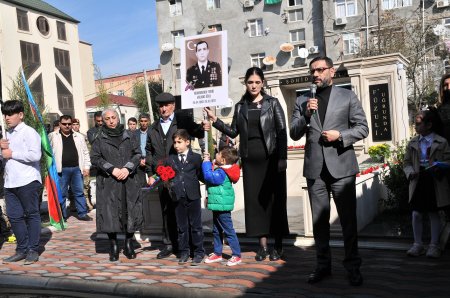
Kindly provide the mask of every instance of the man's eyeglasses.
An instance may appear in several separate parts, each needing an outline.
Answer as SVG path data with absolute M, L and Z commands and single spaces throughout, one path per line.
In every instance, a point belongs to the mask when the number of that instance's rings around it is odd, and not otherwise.
M 72 125 L 72 123 L 59 123 L 63 126 L 68 126 Z
M 318 67 L 320 68 L 315 68 L 310 70 L 310 74 L 313 75 L 314 75 L 316 71 L 320 74 L 321 74 L 326 70 L 332 68 L 330 67 Z

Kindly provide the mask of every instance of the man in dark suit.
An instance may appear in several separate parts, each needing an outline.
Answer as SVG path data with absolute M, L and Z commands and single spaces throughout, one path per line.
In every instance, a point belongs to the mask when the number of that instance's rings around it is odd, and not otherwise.
M 309 63 L 310 71 L 313 81 L 317 86 L 317 99 L 310 96 L 300 96 L 296 101 L 290 129 L 290 135 L 293 140 L 298 140 L 306 134 L 305 158 L 303 175 L 306 177 L 313 219 L 313 228 L 317 257 L 317 268 L 309 275 L 308 283 L 316 283 L 331 274 L 331 255 L 329 243 L 330 233 L 330 191 L 336 205 L 343 232 L 345 252 L 344 266 L 347 270 L 350 284 L 356 286 L 361 285 L 363 280 L 360 271 L 361 259 L 358 253 L 356 207 L 356 193 L 355 180 L 359 169 L 353 146 L 354 143 L 368 136 L 368 127 L 366 117 L 362 107 L 355 93 L 332 85 L 335 72 L 332 60 L 327 57 L 316 57 Z
M 173 144 L 172 135 L 179 129 L 186 129 L 191 137 L 204 138 L 204 131 L 210 130 L 210 123 L 204 120 L 202 124 L 198 124 L 184 114 L 179 112 L 175 112 L 175 99 L 173 95 L 169 93 L 161 93 L 154 99 L 159 106 L 160 119 L 156 120 L 150 128 L 150 136 L 147 140 L 146 151 L 146 169 L 149 177 L 148 184 L 152 184 L 155 180 L 151 177 L 156 171 L 156 167 L 160 164 L 166 161 L 170 154 L 176 154 Z M 178 251 L 178 244 L 177 240 L 178 236 L 177 229 L 177 225 L 174 210 L 174 205 L 171 199 L 168 189 L 165 187 L 158 187 L 161 206 L 163 222 L 163 243 L 165 246 L 156 257 L 160 259 L 165 258 Z
M 196 55 L 198 60 L 196 64 L 192 66 L 187 70 L 186 77 L 186 81 L 192 86 L 196 89 L 201 88 L 218 86 L 222 86 L 222 76 L 221 67 L 219 63 L 208 60 L 209 50 L 208 45 L 206 41 L 199 41 L 196 45 Z

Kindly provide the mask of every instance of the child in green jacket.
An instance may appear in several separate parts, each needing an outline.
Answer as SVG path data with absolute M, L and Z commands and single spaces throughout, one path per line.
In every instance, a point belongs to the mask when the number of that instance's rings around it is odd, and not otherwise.
M 228 243 L 232 251 L 232 257 L 227 261 L 227 266 L 233 266 L 241 263 L 241 256 L 240 245 L 232 223 L 231 212 L 234 207 L 235 195 L 232 183 L 236 183 L 239 179 L 240 175 L 240 168 L 236 163 L 239 159 L 238 154 L 236 149 L 229 147 L 224 147 L 216 156 L 215 163 L 216 167 L 214 170 L 210 159 L 209 154 L 205 154 L 202 166 L 203 173 L 208 192 L 207 206 L 213 213 L 213 224 L 214 252 L 209 255 L 205 262 L 206 263 L 222 262 L 223 234 L 227 237 Z

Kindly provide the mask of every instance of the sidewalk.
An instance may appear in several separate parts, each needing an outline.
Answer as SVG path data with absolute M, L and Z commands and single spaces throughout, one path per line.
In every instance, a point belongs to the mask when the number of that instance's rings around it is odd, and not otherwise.
M 365 280 L 362 287 L 352 287 L 348 285 L 345 272 L 341 264 L 343 253 L 343 248 L 333 248 L 333 276 L 315 285 L 306 284 L 307 275 L 315 266 L 314 248 L 289 246 L 285 248 L 286 260 L 275 262 L 265 261 L 257 263 L 254 259 L 256 245 L 250 244 L 242 245 L 243 263 L 232 268 L 219 263 L 196 266 L 179 266 L 175 257 L 157 261 L 158 245 L 142 241 L 136 241 L 138 257 L 133 260 L 128 260 L 121 254 L 120 261 L 112 263 L 108 259 L 108 241 L 104 239 L 96 240 L 95 222 L 82 222 L 70 217 L 68 230 L 61 232 L 50 231 L 42 235 L 40 262 L 25 267 L 22 262 L 0 265 L 0 297 L 20 293 L 24 295 L 39 294 L 51 297 L 140 297 L 336 297 L 448 297 L 450 290 L 450 255 L 447 251 L 440 260 L 432 260 L 425 257 L 415 258 L 407 257 L 404 251 L 383 249 L 364 248 L 360 250 L 363 261 L 362 272 Z M 14 254 L 15 244 L 4 244 L 0 252 L 0 259 Z M 213 249 L 209 240 L 205 244 L 208 254 Z M 91 216 L 95 217 L 95 212 L 90 212 Z M 231 254 L 228 248 L 224 253 Z

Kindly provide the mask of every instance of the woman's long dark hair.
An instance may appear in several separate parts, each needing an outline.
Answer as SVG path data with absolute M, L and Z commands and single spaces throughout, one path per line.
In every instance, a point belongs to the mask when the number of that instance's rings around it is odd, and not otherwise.
M 265 81 L 264 76 L 264 74 L 261 68 L 257 67 L 252 67 L 247 70 L 245 76 L 244 81 L 245 85 L 250 77 L 250 76 L 255 75 L 259 76 L 263 82 Z M 243 99 L 249 99 L 250 97 L 247 90 L 243 96 Z M 263 87 L 261 89 L 261 94 L 266 94 Z
M 445 80 L 450 78 L 450 73 L 446 73 L 448 74 L 445 74 L 441 77 L 439 89 L 439 105 L 448 104 L 450 103 L 450 102 L 446 102 L 446 99 L 444 93 L 444 84 Z

